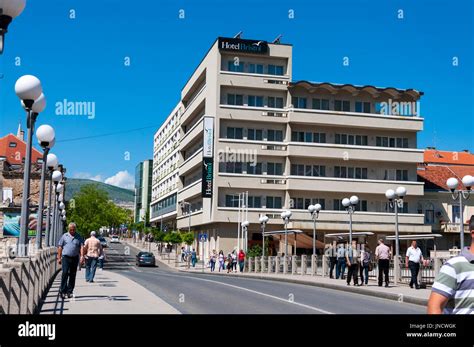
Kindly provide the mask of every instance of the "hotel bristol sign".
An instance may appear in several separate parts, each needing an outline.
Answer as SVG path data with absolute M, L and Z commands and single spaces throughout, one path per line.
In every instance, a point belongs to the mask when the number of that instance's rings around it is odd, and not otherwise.
M 203 119 L 204 130 L 203 131 L 203 158 L 202 181 L 202 197 L 212 197 L 213 185 L 213 180 L 214 166 L 213 160 L 214 146 L 213 148 L 214 140 L 214 118 L 206 115 Z
M 219 50 L 224 51 L 236 52 L 241 53 L 264 54 L 268 54 L 268 44 L 266 41 L 250 40 L 230 38 L 224 38 L 220 37 L 218 40 L 218 44 Z

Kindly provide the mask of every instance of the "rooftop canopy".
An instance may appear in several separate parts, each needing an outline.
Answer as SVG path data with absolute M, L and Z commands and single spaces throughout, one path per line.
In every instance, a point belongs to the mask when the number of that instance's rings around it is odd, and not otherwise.
M 442 235 L 440 234 L 413 234 L 411 235 L 400 235 L 399 238 L 401 240 L 416 240 L 433 239 L 442 237 Z M 394 240 L 396 239 L 396 235 L 391 235 L 386 237 L 386 240 Z
M 337 233 L 325 234 L 324 237 L 332 238 L 336 238 L 340 237 L 342 238 L 351 236 L 349 235 L 351 234 L 347 232 L 345 233 Z M 353 231 L 352 236 L 371 236 L 375 234 L 372 232 L 354 232 Z

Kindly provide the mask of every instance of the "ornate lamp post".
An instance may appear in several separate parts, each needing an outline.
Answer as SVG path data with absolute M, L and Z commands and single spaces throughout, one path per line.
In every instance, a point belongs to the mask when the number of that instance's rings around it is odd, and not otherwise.
M 26 0 L 0 0 L 0 54 L 2 54 L 4 49 L 4 37 L 8 30 L 8 27 L 12 20 L 18 16 L 22 13 L 26 5 Z
M 317 205 L 310 205 L 308 208 L 308 210 L 311 215 L 313 222 L 313 257 L 316 253 L 316 221 L 322 208 L 323 207 L 319 204 L 315 204 Z
M 268 216 L 264 215 L 259 218 L 259 222 L 261 223 L 262 233 L 262 257 L 266 256 L 265 255 L 265 227 L 269 219 Z
M 349 198 L 345 198 L 342 200 L 342 204 L 345 208 L 348 213 L 349 217 L 349 247 L 352 247 L 352 214 L 355 212 L 356 206 L 359 202 L 359 198 L 358 197 L 354 195 Z

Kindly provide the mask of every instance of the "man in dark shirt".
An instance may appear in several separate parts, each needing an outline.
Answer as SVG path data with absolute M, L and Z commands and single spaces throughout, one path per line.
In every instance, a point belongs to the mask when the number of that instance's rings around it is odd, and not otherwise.
M 63 299 L 67 296 L 68 298 L 72 298 L 75 284 L 76 275 L 79 263 L 84 264 L 84 240 L 76 231 L 76 227 L 75 223 L 69 223 L 68 228 L 69 232 L 63 234 L 58 243 L 58 262 L 62 267 L 62 272 L 60 290 L 59 289 L 60 294 Z

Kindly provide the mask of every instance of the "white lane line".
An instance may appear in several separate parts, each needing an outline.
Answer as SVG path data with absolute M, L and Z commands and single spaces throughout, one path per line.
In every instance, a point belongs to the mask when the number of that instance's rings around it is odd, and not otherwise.
M 217 281 L 189 276 L 183 275 L 182 276 L 176 275 L 166 274 L 160 273 L 160 275 L 175 277 L 179 277 L 180 278 L 185 277 L 197 280 L 203 281 L 220 284 L 221 285 L 230 287 L 266 297 L 281 301 L 287 303 L 296 305 L 305 308 L 319 312 L 325 314 L 334 314 L 334 313 L 320 309 L 319 308 L 289 300 L 272 295 L 257 291 L 246 288 L 233 285 Z

